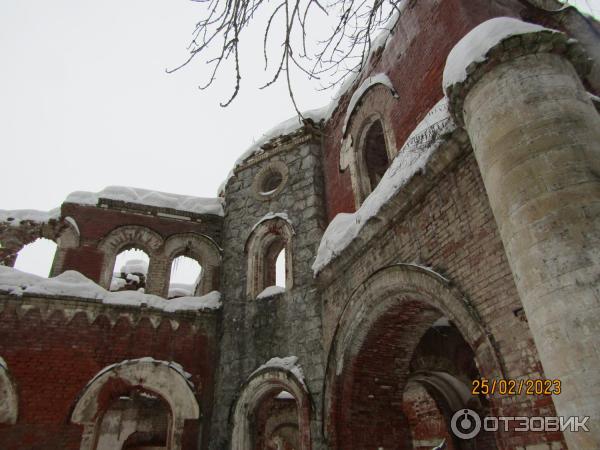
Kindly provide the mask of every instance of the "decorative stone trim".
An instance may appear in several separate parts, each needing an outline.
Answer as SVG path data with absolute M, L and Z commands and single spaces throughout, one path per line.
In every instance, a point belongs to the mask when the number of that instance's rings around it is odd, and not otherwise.
M 486 73 L 499 64 L 522 56 L 540 53 L 549 53 L 562 55 L 570 61 L 579 75 L 583 78 L 591 71 L 592 60 L 588 58 L 584 49 L 577 41 L 558 31 L 546 29 L 542 30 L 510 36 L 502 39 L 488 50 L 483 61 L 472 62 L 465 69 L 467 76 L 465 80 L 445 87 L 445 94 L 449 100 L 449 109 L 459 126 L 464 126 L 463 109 L 463 103 L 469 91 Z M 446 63 L 446 67 L 452 63 L 453 58 L 459 57 L 451 52 Z M 473 39 L 475 35 L 472 31 L 462 39 Z
M 311 446 L 310 431 L 310 398 L 303 383 L 294 374 L 291 370 L 286 370 L 280 367 L 266 367 L 253 373 L 240 389 L 241 393 L 235 404 L 233 412 L 233 428 L 231 450 L 246 450 L 251 448 L 250 416 L 259 404 L 268 394 L 278 390 L 284 390 L 290 393 L 296 402 L 300 435 L 300 450 L 310 450 Z
M 1 356 L 0 359 L 0 424 L 14 424 L 17 422 L 18 414 L 18 396 L 16 387 L 11 378 L 8 369 L 9 368 Z
M 151 358 L 143 358 L 135 360 L 126 361 L 107 367 L 99 372 L 88 384 L 81 393 L 71 416 L 71 422 L 85 426 L 80 450 L 92 450 L 97 439 L 97 420 L 102 418 L 102 400 L 102 395 L 116 383 L 124 388 L 137 389 L 141 388 L 157 394 L 168 403 L 172 417 L 167 440 L 167 448 L 177 450 L 182 448 L 181 440 L 183 433 L 184 421 L 190 419 L 198 419 L 200 415 L 200 407 L 189 382 L 185 377 L 181 367 L 165 361 L 158 361 Z
M 281 161 L 272 161 L 261 169 L 254 178 L 252 185 L 252 193 L 255 198 L 262 201 L 271 199 L 279 194 L 286 186 L 289 176 L 287 165 Z M 280 175 L 281 180 L 275 189 L 266 190 L 264 185 L 268 180 L 269 176 Z
M 245 246 L 247 257 L 247 281 L 246 294 L 249 299 L 254 299 L 268 286 L 274 284 L 274 280 L 267 280 L 268 276 L 267 269 L 272 268 L 274 271 L 275 260 L 281 248 L 285 248 L 286 274 L 286 290 L 291 289 L 293 285 L 293 265 L 292 260 L 293 256 L 292 247 L 294 231 L 290 223 L 280 217 L 275 216 L 258 224 L 251 232 Z

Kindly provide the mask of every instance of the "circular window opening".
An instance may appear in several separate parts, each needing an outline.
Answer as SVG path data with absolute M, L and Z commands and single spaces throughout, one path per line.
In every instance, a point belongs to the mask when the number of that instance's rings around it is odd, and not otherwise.
M 263 195 L 269 195 L 275 192 L 281 185 L 283 181 L 283 177 L 282 173 L 278 171 L 271 170 L 265 174 L 261 187 L 260 193 Z

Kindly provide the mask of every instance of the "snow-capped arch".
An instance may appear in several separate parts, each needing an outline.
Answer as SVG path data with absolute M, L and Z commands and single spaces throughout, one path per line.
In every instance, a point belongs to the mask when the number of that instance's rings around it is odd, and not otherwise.
M 101 419 L 103 411 L 107 406 L 107 398 L 138 390 L 145 390 L 159 396 L 169 405 L 171 416 L 171 422 L 167 439 L 167 449 L 172 450 L 181 449 L 181 441 L 185 420 L 200 419 L 200 407 L 193 390 L 192 384 L 187 380 L 185 372 L 181 366 L 175 363 L 157 360 L 148 357 L 132 360 L 127 360 L 104 368 L 86 385 L 79 397 L 71 415 L 71 422 L 85 426 L 80 450 L 93 450 L 97 437 L 97 421 Z

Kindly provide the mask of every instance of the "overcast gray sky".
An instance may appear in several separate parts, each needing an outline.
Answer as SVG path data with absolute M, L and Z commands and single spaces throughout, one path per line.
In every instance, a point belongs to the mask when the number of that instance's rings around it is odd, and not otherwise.
M 174 74 L 167 75 L 164 68 L 176 66 L 186 55 L 185 48 L 203 5 L 189 0 L 27 0 L 3 0 L 0 4 L 0 54 L 3 60 L 0 75 L 0 136 L 2 183 L 0 209 L 50 209 L 60 205 L 68 193 L 77 190 L 97 191 L 108 185 L 125 185 L 183 194 L 212 197 L 239 155 L 265 131 L 294 114 L 283 83 L 262 91 L 257 88 L 266 81 L 261 54 L 244 54 L 242 89 L 239 96 L 229 108 L 221 108 L 218 103 L 229 97 L 232 79 L 224 72 L 218 83 L 207 92 L 197 89 L 207 75 L 197 63 Z M 334 93 L 317 91 L 318 84 L 297 79 L 297 97 L 301 110 L 324 106 Z M 580 5 L 600 10 L 600 0 L 582 0 Z M 252 39 L 262 40 L 262 29 L 256 29 Z M 33 264 L 43 257 L 38 254 L 32 257 Z

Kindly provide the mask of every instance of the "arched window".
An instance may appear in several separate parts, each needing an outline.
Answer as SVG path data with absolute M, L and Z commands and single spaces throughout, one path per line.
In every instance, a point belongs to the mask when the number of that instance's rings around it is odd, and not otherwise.
M 247 298 L 267 297 L 277 294 L 292 287 L 293 283 L 292 258 L 292 238 L 294 233 L 289 221 L 274 215 L 270 218 L 259 222 L 254 228 L 246 244 L 246 250 L 248 257 L 247 288 Z
M 110 291 L 131 290 L 145 290 L 150 258 L 143 250 L 133 248 L 123 251 L 117 255 L 113 271 L 113 275 L 110 286 Z
M 144 291 L 151 294 L 162 295 L 164 287 L 162 273 L 163 268 L 160 251 L 164 243 L 163 238 L 156 232 L 146 227 L 129 225 L 116 228 L 106 235 L 98 245 L 98 249 L 104 254 L 104 258 L 100 278 L 100 285 L 108 290 L 111 286 L 115 271 L 120 274 L 125 262 L 132 260 L 140 260 L 145 261 L 147 268 L 143 267 L 144 263 L 140 263 L 134 267 L 126 267 L 124 271 L 138 276 L 143 284 Z M 127 250 L 142 250 L 145 255 L 141 253 L 126 253 L 117 262 L 117 257 Z M 135 277 L 130 277 L 130 282 L 136 282 Z M 143 280 L 138 274 L 144 275 Z M 138 284 L 137 289 L 143 287 Z M 133 265 L 137 263 L 129 263 Z
M 14 267 L 22 271 L 45 277 L 49 276 L 57 246 L 53 241 L 43 238 L 39 238 L 32 243 L 25 245 L 19 252 Z
M 292 373 L 286 369 L 272 366 L 263 368 L 252 374 L 250 378 L 244 385 L 235 406 L 233 414 L 232 450 L 273 450 L 277 449 L 310 450 L 311 446 L 310 437 L 310 401 L 303 383 Z
M 363 155 L 366 172 L 368 179 L 369 192 L 373 191 L 379 183 L 390 164 L 383 128 L 382 124 L 380 120 L 375 120 L 366 130 L 364 138 L 362 155 Z
M 193 296 L 197 294 L 202 278 L 202 268 L 198 261 L 187 256 L 181 255 L 181 256 L 174 258 L 171 264 L 170 281 L 168 293 L 168 298 L 172 298 L 186 296 Z
M 214 241 L 205 235 L 193 233 L 183 233 L 170 236 L 165 242 L 164 253 L 167 265 L 163 295 L 169 298 L 184 296 L 201 296 L 215 290 L 219 290 L 220 250 Z

